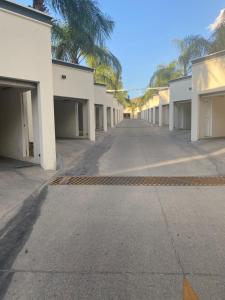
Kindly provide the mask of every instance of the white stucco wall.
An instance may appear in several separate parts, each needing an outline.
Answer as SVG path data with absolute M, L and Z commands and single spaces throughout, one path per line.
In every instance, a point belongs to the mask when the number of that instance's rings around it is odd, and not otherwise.
M 54 96 L 56 97 L 75 99 L 87 100 L 88 118 L 88 136 L 90 140 L 95 141 L 95 120 L 94 97 L 94 81 L 93 72 L 88 70 L 78 68 L 74 65 L 68 64 L 61 65 L 61 62 L 53 61 L 53 78 Z M 61 77 L 63 76 L 67 77 L 64 79 Z
M 183 78 L 176 80 L 173 81 L 169 83 L 170 89 L 170 102 L 183 101 L 192 99 L 192 78 L 190 77 L 183 77 Z
M 56 169 L 56 163 L 55 137 L 54 120 L 53 96 L 52 81 L 51 47 L 51 27 L 50 25 L 22 15 L 15 13 L 10 10 L 0 8 L 0 28 L 1 44 L 0 67 L 0 76 L 19 80 L 32 81 L 37 83 L 37 98 L 38 118 L 40 141 L 40 157 L 41 165 L 46 169 Z
M 109 97 L 107 97 L 106 88 L 105 86 L 101 85 L 96 85 L 95 83 L 94 88 L 94 100 L 95 104 L 99 104 L 109 106 L 107 105 L 111 104 L 109 100 Z
M 114 97 L 112 93 L 107 93 L 107 97 L 108 107 L 110 107 L 111 117 L 110 116 L 111 124 L 111 128 L 114 127 L 113 119 L 113 115 L 114 101 Z
M 180 122 L 177 118 L 181 119 L 181 115 L 179 115 L 179 113 L 186 115 L 185 119 L 187 120 L 191 119 L 191 115 L 187 117 L 186 112 L 188 115 L 189 111 L 189 107 L 187 104 L 187 110 L 185 106 L 184 107 L 184 111 L 181 109 L 177 110 L 175 106 L 175 104 L 180 102 L 184 103 L 186 101 L 192 101 L 192 78 L 191 76 L 180 78 L 170 82 L 169 85 L 169 128 L 171 131 L 175 128 L 185 128 L 185 126 L 176 125 L 181 123 Z M 186 129 L 189 129 L 190 126 L 186 126 Z
M 203 96 L 209 96 L 210 99 L 215 96 L 219 93 L 225 93 L 225 50 L 217 53 L 207 56 L 201 59 L 198 59 L 193 62 L 192 70 L 193 76 L 193 89 L 192 112 L 192 128 L 191 137 L 192 141 L 196 141 L 203 136 L 203 131 L 201 128 L 201 122 L 203 122 L 204 116 L 201 116 L 202 109 L 200 107 L 202 103 L 200 98 Z M 217 106 L 216 101 L 213 100 L 214 105 L 212 115 L 212 125 L 214 122 L 214 131 L 211 127 L 212 136 L 218 136 L 223 135 L 223 122 L 221 122 L 223 116 L 225 117 L 222 103 Z
M 111 105 L 111 102 L 108 96 L 107 97 L 106 86 L 102 85 L 95 84 L 94 87 L 94 100 L 95 104 L 102 105 L 103 107 L 103 130 L 106 131 L 107 131 L 107 107 Z

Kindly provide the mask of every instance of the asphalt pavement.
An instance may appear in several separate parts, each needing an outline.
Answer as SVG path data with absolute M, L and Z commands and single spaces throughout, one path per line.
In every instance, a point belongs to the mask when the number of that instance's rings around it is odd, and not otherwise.
M 0 242 L 0 297 L 4 299 L 92 299 L 122 299 L 142 300 L 153 299 L 183 299 L 183 283 L 185 278 L 201 300 L 225 300 L 225 204 L 224 197 L 225 187 L 178 187 L 152 186 L 146 187 L 136 186 L 48 186 L 36 197 L 27 200 L 18 214 L 8 225 Z M 67 169 L 64 175 L 156 176 L 203 176 L 225 174 L 225 139 L 206 140 L 195 143 L 190 143 L 190 133 L 185 131 L 170 133 L 167 128 L 154 127 L 143 121 L 137 120 L 124 120 L 99 142 L 90 147 L 77 164 Z

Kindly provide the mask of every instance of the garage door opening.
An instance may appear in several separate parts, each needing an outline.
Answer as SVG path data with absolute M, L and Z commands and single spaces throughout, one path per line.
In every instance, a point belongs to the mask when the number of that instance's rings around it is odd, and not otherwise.
M 181 101 L 177 102 L 174 102 L 174 127 L 175 129 L 179 129 L 190 130 L 191 128 L 191 101 Z
M 103 105 L 101 105 L 95 104 L 95 117 L 96 131 L 103 131 L 104 115 L 104 109 Z
M 0 81 L 0 157 L 35 163 L 40 163 L 40 156 L 38 110 L 37 88 L 35 83 L 33 83 L 1 78 Z
M 201 138 L 221 137 L 225 137 L 225 94 L 217 94 L 219 95 L 202 97 L 200 99 L 200 121 L 199 125 L 200 135 Z
M 109 107 L 107 107 L 107 128 L 111 128 L 111 108 Z
M 159 122 L 159 107 L 156 107 L 155 110 L 155 124 L 157 124 L 158 126 Z
M 117 125 L 116 124 L 116 112 L 114 107 L 113 109 L 113 126 Z
M 131 114 L 129 113 L 124 113 L 123 116 L 124 119 L 131 119 Z
M 56 138 L 73 138 L 88 137 L 88 122 L 87 101 L 83 100 L 58 97 L 54 97 L 54 102 L 55 124 L 55 130 Z
M 154 113 L 153 108 L 151 108 L 151 123 L 153 123 L 153 117 Z
M 162 108 L 162 125 L 164 126 L 168 126 L 169 124 L 169 105 L 163 105 Z

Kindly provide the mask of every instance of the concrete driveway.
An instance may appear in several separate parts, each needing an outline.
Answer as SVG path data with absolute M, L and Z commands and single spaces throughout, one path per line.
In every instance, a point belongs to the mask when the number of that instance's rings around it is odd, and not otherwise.
M 138 187 L 116 186 L 48 186 L 38 198 L 25 203 L 19 214 L 9 224 L 0 242 L 1 298 L 8 299 L 136 299 L 183 299 L 183 279 L 187 279 L 190 285 L 200 299 L 209 299 L 218 300 L 225 299 L 225 215 L 224 187 Z M 67 170 L 65 174 L 76 175 L 129 175 L 133 176 L 144 175 L 208 175 L 223 174 L 225 140 L 203 141 L 193 144 L 189 142 L 189 132 L 179 132 L 170 134 L 166 128 L 159 129 L 139 120 L 125 120 L 101 141 L 89 148 L 78 165 Z

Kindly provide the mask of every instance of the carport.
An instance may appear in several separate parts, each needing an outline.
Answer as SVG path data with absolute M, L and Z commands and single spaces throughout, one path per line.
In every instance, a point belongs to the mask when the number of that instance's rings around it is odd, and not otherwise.
M 106 94 L 107 104 L 108 109 L 107 107 L 107 125 L 108 123 L 107 127 L 109 128 L 113 128 L 115 125 L 115 115 L 114 104 L 115 100 L 114 96 L 112 92 L 108 92 L 107 90 Z
M 94 92 L 95 112 L 95 122 L 96 130 L 99 131 L 107 131 L 107 111 L 108 99 L 109 101 L 106 91 L 106 86 L 105 84 L 95 83 L 94 86 Z
M 112 127 L 112 123 L 111 116 L 112 115 L 111 112 L 111 107 L 107 107 L 107 128 L 111 128 Z
M 155 120 L 154 124 L 159 125 L 159 107 L 155 107 Z
M 176 101 L 178 102 L 174 102 L 174 128 L 177 129 L 183 129 L 190 130 L 191 128 L 191 101 Z
M 54 101 L 55 123 L 55 128 L 56 138 L 75 138 L 88 137 L 88 128 L 87 105 L 87 100 L 82 100 L 71 98 L 58 97 L 54 97 Z
M 169 104 L 167 105 L 162 105 L 162 126 L 168 126 L 169 124 Z
M 153 116 L 152 121 L 153 119 L 153 124 L 158 125 L 159 125 L 159 95 L 157 94 L 153 96 L 151 102 L 151 103 L 153 110 Z
M 117 109 L 113 108 L 113 126 L 117 125 L 116 124 L 116 110 Z
M 151 108 L 151 123 L 153 123 L 154 115 L 154 110 L 155 109 Z
M 195 141 L 201 138 L 221 137 L 225 137 L 225 74 L 224 70 L 225 62 L 225 50 L 217 53 L 200 58 L 193 61 L 193 94 L 192 117 L 192 141 Z
M 124 113 L 123 115 L 124 119 L 131 119 L 131 114 L 129 113 Z
M 220 93 L 216 94 L 209 96 L 211 95 L 200 96 L 200 102 L 199 100 L 200 108 L 200 129 L 199 127 L 200 133 L 200 138 L 217 137 L 225 137 L 225 91 L 224 93 Z
M 37 98 L 37 87 L 36 83 L 22 81 L 3 78 L 0 78 L 0 156 L 3 157 L 28 161 L 36 163 L 40 163 L 40 149 L 39 140 Z
M 91 140 L 95 140 L 95 117 L 94 94 L 93 73 L 93 69 L 74 64 L 68 63 L 58 60 L 52 60 L 53 66 L 54 101 L 55 121 L 55 128 L 56 138 L 87 138 Z
M 104 129 L 104 107 L 103 105 L 95 104 L 95 117 L 96 127 L 96 131 L 103 131 Z
M 178 78 L 169 82 L 170 88 L 169 111 L 169 128 L 171 131 L 175 129 L 181 129 L 190 130 L 191 128 L 191 116 L 192 94 L 192 77 L 190 76 L 186 76 L 184 77 Z

